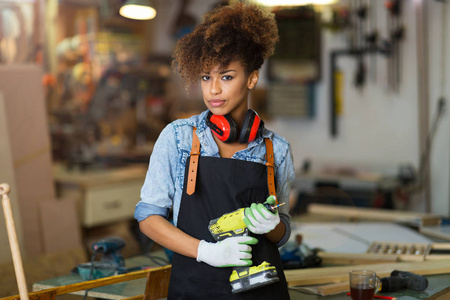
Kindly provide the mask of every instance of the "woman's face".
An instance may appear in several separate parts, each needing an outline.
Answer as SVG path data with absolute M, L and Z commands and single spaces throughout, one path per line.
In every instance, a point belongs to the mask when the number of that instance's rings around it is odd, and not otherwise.
M 226 68 L 221 69 L 217 66 L 201 74 L 201 87 L 204 101 L 208 109 L 215 115 L 222 115 L 229 114 L 238 122 L 242 121 L 248 108 L 247 99 L 249 89 L 253 89 L 258 79 L 258 71 L 253 71 L 251 74 L 247 75 L 243 66 L 239 61 L 233 61 Z

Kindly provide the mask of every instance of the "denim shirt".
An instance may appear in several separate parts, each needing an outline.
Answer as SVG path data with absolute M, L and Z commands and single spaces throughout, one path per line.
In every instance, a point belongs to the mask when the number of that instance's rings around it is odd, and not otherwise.
M 201 156 L 220 157 L 219 150 L 210 130 L 205 121 L 208 110 L 189 118 L 176 120 L 165 127 L 160 134 L 154 146 L 144 184 L 141 190 L 141 199 L 136 206 L 134 217 L 137 221 L 141 221 L 152 215 L 159 215 L 168 219 L 171 207 L 173 210 L 173 221 L 176 227 L 182 197 L 186 162 L 190 154 L 192 143 L 193 127 L 197 128 L 196 132 L 201 145 Z M 282 137 L 264 128 L 254 141 L 250 142 L 246 148 L 235 153 L 231 158 L 264 164 L 266 163 L 265 157 L 266 153 L 264 138 L 270 138 L 273 142 L 275 165 L 276 194 L 279 203 L 287 203 L 278 209 L 281 221 L 286 224 L 286 234 L 277 245 L 281 246 L 286 243 L 290 236 L 289 194 L 295 176 L 292 155 L 289 143 Z M 261 199 L 262 203 L 266 199 Z

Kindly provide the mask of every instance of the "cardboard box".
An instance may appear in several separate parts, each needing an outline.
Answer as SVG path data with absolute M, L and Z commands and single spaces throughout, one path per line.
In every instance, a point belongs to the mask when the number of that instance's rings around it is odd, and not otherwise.
M 45 251 L 42 239 L 42 228 L 40 222 L 38 205 L 43 201 L 55 199 L 55 191 L 52 172 L 51 151 L 44 94 L 41 82 L 43 72 L 39 65 L 6 65 L 0 67 L 0 91 L 3 95 L 8 133 L 6 137 L 7 141 L 0 142 L 1 144 L 9 143 L 10 151 L 12 157 L 14 177 L 16 183 L 14 188 L 19 206 L 21 225 L 23 237 L 25 254 L 33 256 L 41 254 Z

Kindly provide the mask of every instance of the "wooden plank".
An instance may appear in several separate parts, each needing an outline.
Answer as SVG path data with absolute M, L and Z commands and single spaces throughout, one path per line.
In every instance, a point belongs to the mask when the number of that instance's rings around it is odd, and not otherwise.
M 436 225 L 441 223 L 441 218 L 439 215 L 392 210 L 360 207 L 343 206 L 320 204 L 310 204 L 308 207 L 308 213 L 312 214 L 333 216 L 334 217 L 340 216 L 350 219 L 361 220 L 359 219 L 372 220 L 394 222 L 421 222 L 422 225 Z
M 144 294 L 140 294 L 142 295 L 133 296 L 133 297 L 124 298 L 121 300 L 143 300 L 144 298 Z
M 161 269 L 156 272 L 149 272 L 144 296 L 144 300 L 156 300 L 162 298 L 166 298 L 168 295 L 169 284 L 171 271 L 171 268 L 164 268 L 166 269 Z
M 323 285 L 307 286 L 302 286 L 290 287 L 290 289 L 298 290 L 298 291 L 315 294 L 323 296 L 325 296 L 339 293 L 349 291 L 349 283 L 347 282 L 342 282 L 338 283 L 328 284 Z
M 412 272 L 419 275 L 429 275 L 450 273 L 450 260 L 441 260 L 437 261 L 411 262 L 402 262 L 381 264 L 377 264 L 341 266 L 335 267 L 314 268 L 294 270 L 286 270 L 285 273 L 288 284 L 288 286 L 292 286 L 313 285 L 333 283 L 344 282 L 348 281 L 348 275 L 350 270 L 359 269 L 371 270 L 377 273 L 378 277 L 388 277 L 393 270 L 399 270 Z
M 387 263 L 391 263 L 396 262 L 399 260 L 397 255 L 372 254 L 364 253 L 347 253 L 325 252 L 318 252 L 318 256 L 322 259 L 322 265 L 359 265 L 364 264 Z
M 447 287 L 439 292 L 425 299 L 428 300 L 448 300 L 450 297 L 450 287 Z
M 20 295 L 23 300 L 28 300 L 28 291 L 25 276 L 22 260 L 21 254 L 17 237 L 14 219 L 11 206 L 11 202 L 9 196 L 10 188 L 8 184 L 2 183 L 0 186 L 0 194 L 2 197 L 2 205 L 5 217 L 6 226 L 7 228 L 12 257 L 18 286 Z

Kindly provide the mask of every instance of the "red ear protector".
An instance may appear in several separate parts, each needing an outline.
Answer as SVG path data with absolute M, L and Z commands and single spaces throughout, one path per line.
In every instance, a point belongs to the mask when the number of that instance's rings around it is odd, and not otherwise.
M 214 134 L 222 141 L 226 143 L 232 143 L 238 139 L 239 143 L 248 143 L 256 139 L 257 133 L 264 127 L 264 122 L 260 118 L 257 113 L 253 110 L 249 109 L 246 114 L 243 124 L 242 129 L 239 131 L 238 127 L 235 121 L 232 119 L 230 115 L 213 115 L 210 111 L 206 118 L 206 123 L 211 129 Z

